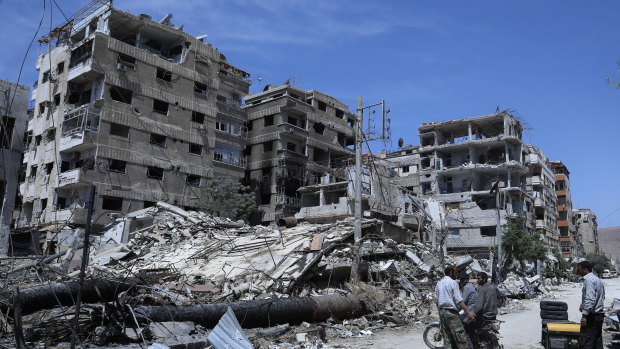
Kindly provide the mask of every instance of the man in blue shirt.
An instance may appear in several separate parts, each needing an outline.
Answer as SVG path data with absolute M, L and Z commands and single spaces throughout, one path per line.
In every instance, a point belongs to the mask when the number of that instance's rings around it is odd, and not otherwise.
M 464 302 L 468 309 L 473 310 L 478 296 L 478 294 L 475 287 L 469 281 L 469 275 L 464 271 L 459 272 L 459 285 L 462 295 L 463 302 Z M 468 343 L 468 348 L 473 348 L 473 342 L 475 339 L 475 324 L 473 321 L 465 320 L 467 317 L 466 313 L 459 316 L 464 323 L 464 328 L 469 338 Z

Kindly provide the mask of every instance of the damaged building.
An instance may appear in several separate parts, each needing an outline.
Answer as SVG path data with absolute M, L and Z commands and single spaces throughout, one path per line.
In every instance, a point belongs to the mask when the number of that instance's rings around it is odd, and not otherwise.
M 560 236 L 560 250 L 564 258 L 571 258 L 583 255 L 583 249 L 579 237 L 576 233 L 570 187 L 570 172 L 566 166 L 560 161 L 552 161 L 551 166 L 555 175 L 556 183 L 556 189 L 558 216 L 557 225 Z
M 489 249 L 496 245 L 497 224 L 499 211 L 501 224 L 505 224 L 507 215 L 525 215 L 527 228 L 531 231 L 535 230 L 533 198 L 527 191 L 526 180 L 529 172 L 525 159 L 526 149 L 522 141 L 522 127 L 520 122 L 507 111 L 495 114 L 461 119 L 452 121 L 423 123 L 419 128 L 420 146 L 419 150 L 420 162 L 420 186 L 423 195 L 436 201 L 442 206 L 435 210 L 434 219 L 444 223 L 442 229 L 446 235 L 446 247 L 449 252 L 488 255 Z
M 24 137 L 28 120 L 27 108 L 29 97 L 29 87 L 22 85 L 18 85 L 4 80 L 0 80 L 0 178 L 0 254 L 6 254 L 9 250 L 9 236 L 14 217 L 14 208 L 21 206 L 21 199 L 18 193 L 18 184 L 21 178 L 23 180 L 21 163 L 24 146 Z
M 248 136 L 245 154 L 248 159 L 246 178 L 257 193 L 257 201 L 263 213 L 259 221 L 266 223 L 276 221 L 280 218 L 295 215 L 301 207 L 301 197 L 297 191 L 300 187 L 319 184 L 331 184 L 348 179 L 344 170 L 348 161 L 353 155 L 355 115 L 349 112 L 349 107 L 335 98 L 314 90 L 304 90 L 287 84 L 278 87 L 271 85 L 266 86 L 263 92 L 246 97 L 244 110 L 248 113 L 247 131 Z M 324 203 L 338 203 L 337 196 L 325 196 Z
M 598 237 L 598 231 L 597 216 L 589 209 L 578 209 L 574 211 L 575 223 L 577 233 L 583 245 L 583 251 L 584 255 L 595 253 L 601 253 Z
M 526 152 L 525 156 L 526 162 L 529 165 L 530 171 L 526 179 L 527 188 L 527 192 L 533 196 L 534 202 L 535 225 L 536 231 L 545 245 L 555 248 L 559 250 L 560 246 L 559 232 L 557 226 L 558 213 L 555 175 L 551 169 L 550 162 L 541 149 L 532 145 L 526 145 Z
M 375 218 L 381 221 L 381 232 L 387 236 L 399 242 L 426 241 L 434 241 L 433 230 L 430 225 L 430 216 L 425 209 L 424 200 L 417 198 L 414 192 L 399 184 L 399 179 L 402 179 L 394 169 L 394 163 L 382 157 L 365 154 L 363 158 L 361 179 L 362 187 L 362 217 L 367 218 Z M 355 193 L 354 186 L 355 170 L 353 166 L 348 166 L 346 170 L 346 177 L 336 182 L 330 182 L 324 181 L 318 184 L 305 186 L 298 189 L 301 194 L 301 208 L 299 213 L 294 216 L 298 219 L 313 222 L 328 222 L 353 216 L 355 211 Z
M 154 205 L 158 200 L 189 208 L 197 208 L 204 180 L 218 176 L 243 178 L 246 162 L 243 154 L 246 138 L 246 112 L 241 108 L 242 98 L 249 92 L 249 74 L 230 64 L 222 53 L 203 41 L 205 36 L 194 37 L 173 24 L 169 14 L 159 22 L 144 14 L 137 16 L 112 8 L 111 3 L 93 2 L 43 38 L 49 49 L 38 57 L 36 65 L 39 75 L 32 97 L 35 107 L 33 119 L 28 122 L 28 140 L 24 160 L 27 167 L 26 180 L 19 185 L 24 201 L 17 227 L 54 230 L 64 225 L 78 226 L 85 225 L 90 187 L 97 186 L 92 222 L 95 230 L 110 222 L 111 214 L 116 216 Z

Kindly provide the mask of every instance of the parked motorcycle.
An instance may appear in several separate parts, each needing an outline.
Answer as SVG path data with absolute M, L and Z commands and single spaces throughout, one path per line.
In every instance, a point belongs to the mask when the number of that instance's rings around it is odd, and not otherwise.
M 503 349 L 503 345 L 499 344 L 499 335 L 500 323 L 504 321 L 496 320 L 485 320 L 480 327 L 476 330 L 479 343 L 478 348 L 483 349 Z M 439 322 L 433 322 L 428 324 L 424 331 L 423 338 L 426 345 L 432 349 L 443 349 L 443 337 L 441 333 L 441 326 Z

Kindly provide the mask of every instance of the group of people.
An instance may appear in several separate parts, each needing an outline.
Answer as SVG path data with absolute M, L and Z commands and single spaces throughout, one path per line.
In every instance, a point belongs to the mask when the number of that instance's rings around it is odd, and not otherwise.
M 488 275 L 484 272 L 477 273 L 477 290 L 469 281 L 469 276 L 465 271 L 458 274 L 459 283 L 457 283 L 457 268 L 451 264 L 444 269 L 444 278 L 440 280 L 435 288 L 435 292 L 444 342 L 444 348 L 450 348 L 455 347 L 459 349 L 473 348 L 477 348 L 477 328 L 486 320 L 494 320 L 498 312 L 498 288 L 488 280 Z M 457 306 L 463 310 L 464 314 L 460 316 Z
M 436 284 L 435 292 L 445 349 L 453 348 L 464 349 L 477 347 L 476 329 L 486 320 L 494 320 L 498 312 L 498 288 L 488 280 L 488 275 L 483 272 L 477 274 L 478 288 L 474 287 L 469 281 L 469 276 L 465 271 L 458 274 L 459 283 L 457 280 L 457 268 L 453 265 L 448 265 L 444 271 L 444 277 Z M 581 332 L 579 342 L 579 348 L 603 349 L 602 334 L 602 328 L 604 317 L 604 306 L 605 290 L 602 282 L 592 271 L 592 265 L 587 261 L 583 261 L 577 264 L 577 273 L 584 278 L 582 292 L 582 301 L 579 309 L 582 315 L 581 321 Z M 460 316 L 457 306 L 463 310 L 464 314 Z

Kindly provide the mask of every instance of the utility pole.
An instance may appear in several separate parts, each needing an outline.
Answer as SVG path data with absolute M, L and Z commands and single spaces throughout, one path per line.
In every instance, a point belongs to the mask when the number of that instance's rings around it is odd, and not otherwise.
M 90 192 L 87 213 L 85 229 L 83 253 L 79 279 L 78 290 L 75 308 L 75 317 L 73 325 L 75 330 L 78 328 L 79 314 L 81 305 L 81 301 L 83 289 L 83 285 L 86 265 L 87 265 L 89 256 L 89 241 L 90 235 L 92 214 L 94 207 L 94 201 L 96 189 L 96 185 L 93 185 Z M 75 348 L 76 341 L 78 340 L 76 331 L 74 332 L 72 337 L 70 349 Z
M 357 96 L 357 110 L 355 130 L 356 130 L 355 139 L 355 156 L 356 160 L 355 165 L 354 192 L 355 199 L 354 214 L 354 243 L 352 255 L 351 278 L 351 283 L 358 283 L 360 278 L 359 272 L 360 266 L 360 252 L 362 237 L 362 146 L 363 142 L 366 142 L 379 139 L 386 139 L 386 115 L 389 111 L 386 113 L 384 100 L 379 103 L 364 107 L 362 97 Z M 380 106 L 382 107 L 382 129 L 380 137 L 372 138 L 366 138 L 364 134 L 363 125 L 363 110 Z M 371 127 L 371 119 L 369 115 L 368 122 L 368 134 L 372 134 Z
M 498 267 L 497 276 L 497 284 L 501 283 L 502 259 L 502 233 L 501 228 L 500 205 L 500 197 L 499 182 L 498 180 L 494 186 L 496 198 L 497 220 L 496 234 L 497 238 L 497 263 Z

